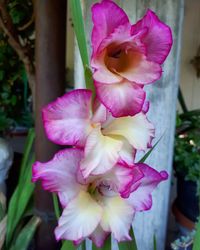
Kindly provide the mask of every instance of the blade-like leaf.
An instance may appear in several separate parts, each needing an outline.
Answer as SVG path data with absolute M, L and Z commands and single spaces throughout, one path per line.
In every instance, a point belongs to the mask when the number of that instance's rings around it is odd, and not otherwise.
M 200 248 L 200 219 L 197 225 L 197 229 L 194 240 L 194 244 L 192 250 L 199 250 Z
M 146 160 L 150 155 L 155 148 L 161 140 L 163 138 L 164 134 L 160 137 L 160 138 L 148 152 L 137 162 L 140 163 L 144 163 Z
M 35 216 L 30 219 L 30 220 L 24 227 L 19 234 L 15 242 L 12 246 L 10 250 L 27 250 L 28 245 L 29 246 L 31 239 L 32 239 L 35 232 L 41 220 L 39 217 L 35 217 Z
M 16 189 L 11 198 L 8 208 L 8 219 L 7 226 L 6 241 L 6 245 L 9 246 L 11 242 L 15 229 L 23 215 L 34 190 L 34 185 L 31 181 L 32 171 L 32 165 L 34 161 L 34 155 L 27 165 L 27 170 L 25 171 L 23 183 L 24 188 L 22 190 L 22 183 L 19 183 Z
M 20 171 L 19 182 L 20 184 L 21 179 L 23 179 L 24 172 L 26 167 L 27 167 L 27 162 L 28 164 L 29 159 L 33 144 L 35 137 L 35 132 L 33 128 L 30 128 L 28 134 L 25 144 L 24 149 L 23 157 L 22 162 L 20 167 Z M 22 185 L 23 187 L 23 182 Z
M 0 192 L 0 221 L 4 218 L 5 214 L 6 206 L 6 198 L 2 192 Z
M 119 250 L 137 250 L 137 246 L 134 234 L 132 227 L 131 226 L 130 235 L 132 239 L 131 241 L 122 242 L 118 243 Z
M 88 56 L 86 39 L 85 32 L 84 23 L 81 6 L 81 1 L 79 0 L 69 0 L 70 7 L 71 11 L 73 24 L 77 40 L 81 56 L 84 68 L 87 66 L 85 65 L 89 65 L 89 60 Z
M 25 148 L 21 165 L 20 170 L 20 174 L 18 184 L 10 200 L 8 208 L 7 230 L 6 237 L 6 242 L 7 248 L 11 242 L 12 237 L 15 229 L 24 212 L 32 194 L 34 189 L 34 185 L 31 183 L 32 169 L 32 165 L 34 161 L 34 156 L 30 159 L 31 150 L 32 148 L 35 136 L 35 133 L 33 129 L 30 129 L 27 138 L 25 145 Z
M 154 250 L 157 250 L 157 244 L 156 235 L 154 233 L 153 242 L 154 246 Z
M 92 91 L 93 95 L 93 99 L 95 95 L 95 89 L 93 79 L 92 73 L 91 69 L 87 66 L 85 68 L 85 77 L 86 85 L 87 89 L 93 90 Z
M 53 201 L 55 214 L 57 219 L 59 219 L 60 215 L 60 211 L 59 206 L 58 199 L 56 194 L 53 194 Z
M 64 241 L 62 245 L 61 250 L 76 250 L 77 248 L 73 245 L 72 241 Z
M 86 250 L 86 242 L 85 239 L 81 245 L 81 250 Z
M 3 220 L 0 221 L 0 250 L 2 249 L 5 239 L 6 233 L 6 228 L 7 220 L 7 216 L 5 216 Z
M 93 97 L 95 94 L 95 90 L 92 75 L 91 71 L 89 67 L 89 60 L 87 46 L 85 31 L 84 22 L 81 6 L 81 1 L 79 0 L 69 0 L 70 7 L 72 16 L 72 18 L 74 29 L 76 36 L 81 57 L 84 69 L 86 86 L 87 89 L 91 89 L 93 92 Z

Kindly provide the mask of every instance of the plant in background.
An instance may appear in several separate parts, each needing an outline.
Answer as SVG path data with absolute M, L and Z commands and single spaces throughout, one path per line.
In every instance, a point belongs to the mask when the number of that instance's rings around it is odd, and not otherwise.
M 177 174 L 184 176 L 185 180 L 195 182 L 197 185 L 197 195 L 200 196 L 200 130 L 199 128 L 200 116 L 196 115 L 193 115 L 189 117 L 184 112 L 184 116 L 182 115 L 177 116 L 177 131 L 175 139 L 175 149 L 174 156 L 175 170 Z
M 23 1 L 19 0 L 12 0 L 6 1 L 2 0 L 0 3 L 0 132 L 3 132 L 17 126 L 22 126 L 31 127 L 33 124 L 33 120 L 31 114 L 32 110 L 30 97 L 31 93 L 29 89 L 33 90 L 34 80 L 34 18 L 32 1 L 27 0 Z
M 6 201 L 4 196 L 0 192 L 0 249 L 5 250 L 27 250 L 27 249 L 34 234 L 36 229 L 40 222 L 40 218 L 33 215 L 32 200 L 32 196 L 34 189 L 34 185 L 31 181 L 31 167 L 35 157 L 31 154 L 35 135 L 33 129 L 30 129 L 25 146 L 25 150 L 20 168 L 20 174 L 18 184 L 8 204 L 8 208 L 6 210 Z
M 90 70 L 83 24 L 80 1 L 70 0 L 74 25 L 85 71 L 86 85 L 89 90 L 75 90 L 68 93 L 43 108 L 43 123 L 48 138 L 55 143 L 66 146 L 67 148 L 55 154 L 54 158 L 46 163 L 36 162 L 33 166 L 33 181 L 41 180 L 44 189 L 57 193 L 63 209 L 62 214 L 56 209 L 59 220 L 55 232 L 56 238 L 73 241 L 74 245 L 78 245 L 82 242 L 85 250 L 84 240 L 89 237 L 93 242 L 93 249 L 99 248 L 106 249 L 111 249 L 110 234 L 118 241 L 120 249 L 137 249 L 131 227 L 133 218 L 136 212 L 148 210 L 152 207 L 152 192 L 160 182 L 167 179 L 168 174 L 164 171 L 159 172 L 144 163 L 135 163 L 135 155 L 138 150 L 146 150 L 152 146 L 152 140 L 154 136 L 154 128 L 147 118 L 147 113 L 149 109 L 149 102 L 145 100 L 144 84 L 151 83 L 157 80 L 161 75 L 161 65 L 169 53 L 172 43 L 171 29 L 159 20 L 155 13 L 149 10 L 143 18 L 134 25 L 131 25 L 125 12 L 111 0 L 105 0 L 93 5 L 92 10 L 93 21 L 92 42 L 93 51 Z M 67 240 L 63 245 L 62 249 L 75 249 Z M 151 151 L 144 158 L 149 155 Z

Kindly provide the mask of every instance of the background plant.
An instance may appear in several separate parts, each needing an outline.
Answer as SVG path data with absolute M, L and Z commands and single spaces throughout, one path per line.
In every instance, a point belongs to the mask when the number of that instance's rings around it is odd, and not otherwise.
M 32 124 L 32 119 L 30 113 L 31 111 L 30 88 L 33 92 L 35 78 L 34 55 L 34 20 L 33 3 L 29 0 L 0 0 L 0 132 L 13 127 L 17 125 L 21 125 L 30 127 Z
M 200 119 L 200 115 L 199 110 L 186 111 L 188 110 L 184 107 L 184 113 L 177 115 L 176 130 L 175 143 L 174 162 L 175 170 L 176 174 L 180 174 L 180 175 L 184 176 L 185 180 L 192 181 L 197 184 L 197 195 L 200 196 L 200 131 L 199 127 Z

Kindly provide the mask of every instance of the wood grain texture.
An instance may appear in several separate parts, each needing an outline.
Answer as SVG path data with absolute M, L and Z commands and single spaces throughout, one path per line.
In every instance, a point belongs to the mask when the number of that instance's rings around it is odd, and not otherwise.
M 195 70 L 193 66 L 190 62 L 196 56 L 198 48 L 200 45 L 200 34 L 199 30 L 200 22 L 200 0 L 185 0 L 185 11 L 183 27 L 182 47 L 181 58 L 181 72 L 180 83 L 181 87 L 187 106 L 189 110 L 194 109 L 200 109 L 200 78 L 197 78 Z
M 170 176 L 172 171 L 172 160 L 174 136 L 175 120 L 177 93 L 177 89 L 179 78 L 180 53 L 183 12 L 184 7 L 183 0 L 130 0 L 128 1 L 120 0 L 115 1 L 126 11 L 132 23 L 142 17 L 147 9 L 150 8 L 156 12 L 158 16 L 172 28 L 174 41 L 173 48 L 163 67 L 163 74 L 162 79 L 153 84 L 146 87 L 147 97 L 151 102 L 151 106 L 148 115 L 149 119 L 155 124 L 156 130 L 156 137 L 155 142 L 164 134 L 163 138 L 148 160 L 150 165 L 158 170 L 167 170 Z M 157 190 L 153 193 L 153 206 L 150 211 L 136 214 L 133 225 L 135 230 L 136 238 L 138 246 L 138 250 L 153 250 L 153 235 L 156 234 L 157 244 L 157 250 L 164 250 L 167 219 L 169 206 L 170 178 L 169 180 L 161 184 Z M 83 1 L 84 6 L 85 26 L 86 24 L 88 46 L 90 49 L 91 20 L 90 5 L 96 1 L 88 0 Z M 81 80 L 81 72 L 76 70 L 76 75 Z

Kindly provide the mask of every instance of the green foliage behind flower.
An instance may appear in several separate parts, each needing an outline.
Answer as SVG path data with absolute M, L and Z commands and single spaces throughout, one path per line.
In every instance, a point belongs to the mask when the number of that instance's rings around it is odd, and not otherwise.
M 198 116 L 193 116 L 186 119 L 178 117 L 177 120 L 177 131 L 175 143 L 175 153 L 174 157 L 175 165 L 175 171 L 179 174 L 184 175 L 186 180 L 192 181 L 197 183 L 197 188 L 198 196 L 200 193 L 200 128 L 199 130 L 200 117 Z
M 9 44 L 8 38 L 0 28 L 0 133 L 4 132 L 19 125 L 22 126 L 31 127 L 33 123 L 31 112 L 31 107 L 30 92 L 26 75 L 23 63 L 19 59 L 18 55 L 14 50 Z M 14 26 L 17 32 L 16 36 L 22 41 L 22 45 L 23 46 L 29 46 L 29 53 L 34 54 L 34 39 L 28 39 L 33 35 L 34 31 L 34 22 L 30 20 L 33 12 L 33 6 L 32 1 L 26 0 L 11 0 L 7 2 L 7 10 L 12 20 Z M 23 44 L 26 41 L 26 45 Z

